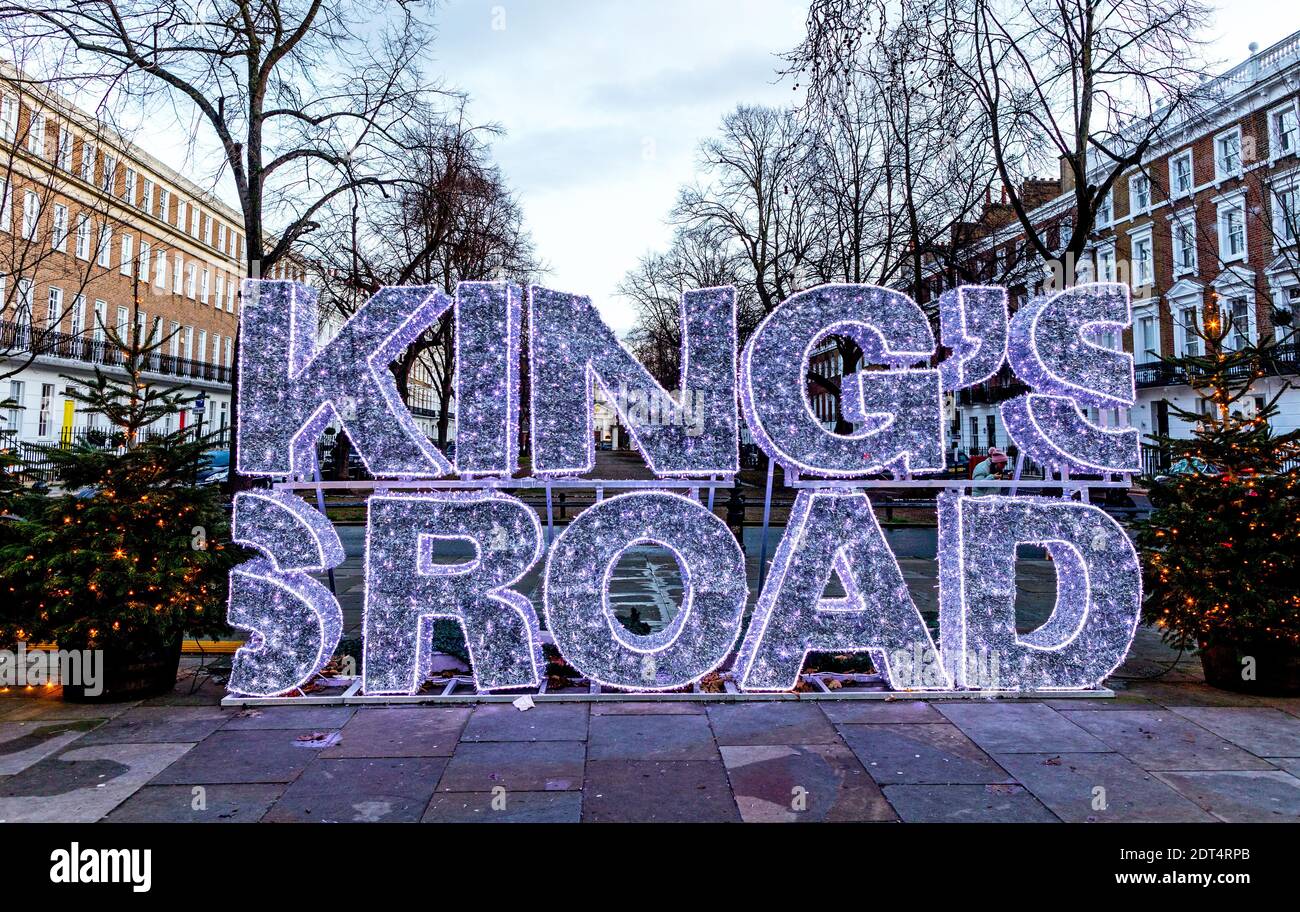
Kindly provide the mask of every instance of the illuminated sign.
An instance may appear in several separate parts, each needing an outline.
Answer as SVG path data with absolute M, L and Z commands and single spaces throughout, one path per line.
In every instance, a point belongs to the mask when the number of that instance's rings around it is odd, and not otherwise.
M 1061 472 L 1126 473 L 1138 470 L 1137 431 L 1095 423 L 1083 409 L 1119 409 L 1134 403 L 1133 358 L 1103 345 L 1101 333 L 1120 333 L 1132 317 L 1126 286 L 1087 284 L 1032 301 L 1010 318 L 1005 289 L 972 285 L 944 294 L 939 303 L 939 341 L 921 307 L 899 291 L 867 285 L 826 285 L 795 294 L 771 312 L 738 352 L 735 288 L 715 288 L 683 293 L 680 391 L 665 391 L 616 337 L 586 297 L 500 283 L 460 283 L 454 300 L 432 288 L 384 288 L 323 345 L 318 339 L 316 293 L 300 283 L 252 280 L 243 283 L 237 453 L 239 472 L 280 480 L 275 490 L 240 492 L 234 504 L 234 537 L 261 554 L 232 571 L 228 622 L 251 633 L 235 658 L 230 690 L 246 697 L 284 694 L 310 681 L 338 647 L 343 615 L 335 596 L 311 576 L 339 565 L 344 551 L 331 524 L 291 490 L 313 485 L 315 443 L 326 425 L 342 426 L 379 489 L 369 497 L 365 563 L 362 689 L 368 695 L 415 694 L 428 677 L 434 621 L 448 619 L 462 626 L 479 691 L 536 687 L 544 677 L 543 636 L 588 680 L 618 691 L 655 692 L 685 688 L 722 669 L 742 692 L 794 689 L 809 652 L 867 653 L 891 688 L 908 691 L 1065 691 L 1095 688 L 1124 658 L 1140 617 L 1140 571 L 1133 544 L 1117 521 L 1089 503 L 1016 493 L 971 497 L 968 482 L 925 479 L 945 468 L 944 396 L 997 376 L 1008 362 L 1030 391 L 1001 405 L 1005 426 L 1023 454 Z M 741 417 L 755 440 L 799 490 L 769 573 L 751 603 L 744 555 L 731 530 L 696 498 L 666 489 L 727 483 L 737 471 Z M 502 489 L 547 485 L 594 469 L 592 407 L 598 385 L 664 491 L 651 484 L 598 500 L 552 536 L 533 509 Z M 889 471 L 893 488 L 927 484 L 938 496 L 939 629 L 936 640 L 914 602 L 875 515 L 866 478 Z M 455 308 L 458 428 L 454 466 L 422 433 L 397 392 L 388 364 L 449 308 Z M 636 635 L 617 620 L 609 599 L 612 570 L 627 549 L 644 543 L 667 548 L 682 572 L 682 605 L 666 628 Z M 854 340 L 872 368 L 844 377 L 841 407 L 856 430 L 840 435 L 823 427 L 807 398 L 809 357 L 832 335 Z M 1057 577 L 1057 602 L 1049 620 L 1027 634 L 1015 627 L 1015 557 L 1018 544 L 1038 544 L 1050 552 Z M 533 477 L 513 480 L 518 464 L 524 322 Z M 542 560 L 540 606 L 511 588 Z M 434 556 L 450 541 L 471 553 L 458 563 Z M 588 488 L 619 487 L 619 482 L 582 479 Z M 825 597 L 832 576 L 846 595 Z

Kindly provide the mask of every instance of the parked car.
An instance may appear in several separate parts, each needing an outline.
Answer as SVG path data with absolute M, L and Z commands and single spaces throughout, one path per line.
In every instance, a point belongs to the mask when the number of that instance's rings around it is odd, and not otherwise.
M 212 450 L 204 453 L 204 462 L 198 472 L 197 483 L 201 486 L 224 484 L 229 479 L 230 463 L 230 450 Z

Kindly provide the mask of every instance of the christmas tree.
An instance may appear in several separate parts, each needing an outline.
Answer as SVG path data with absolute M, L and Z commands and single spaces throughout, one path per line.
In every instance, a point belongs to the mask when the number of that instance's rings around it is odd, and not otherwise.
M 1166 358 L 1198 396 L 1198 411 L 1171 405 L 1171 412 L 1193 428 L 1190 438 L 1154 437 L 1172 461 L 1166 474 L 1148 480 L 1153 511 L 1139 526 L 1138 539 L 1145 565 L 1145 619 L 1160 628 L 1167 642 L 1180 648 L 1199 647 L 1210 680 L 1212 654 L 1222 660 L 1231 680 L 1217 683 L 1240 688 L 1243 666 L 1252 665 L 1249 675 L 1281 675 L 1300 652 L 1300 585 L 1297 574 L 1300 557 L 1300 430 L 1277 435 L 1271 426 L 1287 383 L 1278 379 L 1273 394 L 1256 400 L 1276 366 L 1277 338 L 1250 341 L 1244 327 L 1221 317 L 1217 300 L 1211 300 L 1203 326 L 1186 328 L 1201 342 L 1202 353 Z M 1290 314 L 1278 313 L 1274 322 L 1281 325 Z
M 157 427 L 185 408 L 189 400 L 178 385 L 156 386 L 145 374 L 166 339 L 149 340 L 139 320 L 129 327 L 97 327 L 120 357 L 120 366 L 110 374 L 96 366 L 94 379 L 68 391 L 83 411 L 104 417 L 110 427 L 101 439 L 42 449 L 54 466 L 61 492 L 50 496 L 29 495 L 18 500 L 0 548 L 0 582 L 10 594 L 0 609 L 0 644 L 56 642 L 63 648 L 104 648 L 106 656 L 162 648 L 179 650 L 180 637 L 221 630 L 227 573 L 239 556 L 229 542 L 228 516 L 219 488 L 194 483 L 212 441 L 189 430 L 162 430 Z

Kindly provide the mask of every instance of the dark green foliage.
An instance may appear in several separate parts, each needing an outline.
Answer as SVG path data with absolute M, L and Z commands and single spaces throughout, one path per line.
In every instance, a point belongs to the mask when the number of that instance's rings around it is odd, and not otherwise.
M 1227 345 L 1232 329 L 1212 313 L 1198 334 L 1205 344 L 1205 355 L 1164 359 L 1180 370 L 1207 406 L 1205 415 L 1170 406 L 1178 417 L 1197 426 L 1191 439 L 1156 438 L 1183 470 L 1149 481 L 1154 512 L 1139 525 L 1138 540 L 1144 561 L 1144 619 L 1160 627 L 1167 641 L 1181 647 L 1247 643 L 1300 645 L 1300 534 L 1300 431 L 1274 435 L 1269 422 L 1276 416 L 1279 393 L 1253 415 L 1244 415 L 1242 405 L 1254 386 L 1271 372 L 1277 342 L 1270 338 L 1258 344 Z

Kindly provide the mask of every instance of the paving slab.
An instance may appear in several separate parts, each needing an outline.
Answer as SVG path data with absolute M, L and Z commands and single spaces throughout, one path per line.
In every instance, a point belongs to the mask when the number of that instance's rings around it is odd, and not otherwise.
M 844 740 L 877 783 L 940 784 L 979 784 L 1008 783 L 1013 781 L 1003 769 L 955 726 L 950 724 L 910 724 L 884 725 L 843 724 L 837 727 Z
M 597 701 L 590 704 L 591 715 L 692 715 L 705 713 L 704 704 L 699 702 L 671 700 L 660 700 L 658 701 Z
M 1219 819 L 1228 822 L 1276 822 L 1295 823 L 1300 820 L 1300 779 L 1278 770 L 1258 771 L 1195 771 L 1161 772 L 1156 775 Z
M 1173 711 L 1230 742 L 1258 756 L 1265 757 L 1300 757 L 1300 719 L 1274 708 L 1171 707 Z
M 745 702 L 708 705 L 707 714 L 719 745 L 756 745 L 838 743 L 839 739 L 833 726 L 822 711 L 813 702 L 776 701 L 772 702 L 745 701 Z
M 894 821 L 897 816 L 875 783 L 852 752 L 843 743 L 842 744 L 723 746 L 721 752 L 740 814 L 744 822 L 839 822 Z
M 988 753 L 1078 752 L 1110 750 L 1105 744 L 1049 707 L 1040 703 L 1000 701 L 968 701 L 963 703 L 951 702 L 937 705 L 937 710 Z
M 1042 704 L 1058 711 L 1115 711 L 1153 709 L 1160 709 L 1161 705 L 1146 697 L 1117 691 L 1115 697 L 1087 698 L 1044 698 Z
M 1117 753 L 1012 753 L 995 755 L 995 759 L 1053 813 L 1067 822 L 1114 822 L 1137 823 L 1177 822 L 1213 822 L 1214 818 L 1159 779 Z
M 945 718 L 929 703 L 919 700 L 881 700 L 868 699 L 836 701 L 828 700 L 818 701 L 817 705 L 832 723 L 886 724 L 909 723 L 946 722 Z
M 43 695 L 25 698 L 14 696 L 0 700 L 0 721 L 10 722 L 23 721 L 71 721 L 102 720 L 114 718 L 139 705 L 139 701 L 89 704 L 65 703 L 59 697 Z
M 1072 712 L 1062 714 L 1146 770 L 1236 770 L 1269 769 L 1267 763 L 1170 710 L 1116 713 Z
M 319 755 L 319 748 L 300 746 L 311 742 L 297 740 L 299 736 L 307 739 L 318 732 L 310 730 L 295 730 L 218 731 L 194 747 L 181 761 L 169 767 L 152 784 L 183 785 L 234 783 L 286 783 L 296 779 L 308 763 Z
M 1240 707 L 1265 705 L 1259 697 L 1219 689 L 1200 682 L 1172 682 L 1163 680 L 1129 682 L 1120 690 L 1120 683 L 1111 681 L 1118 693 L 1146 699 L 1163 706 L 1213 706 Z
M 83 739 L 82 744 L 115 743 L 198 743 L 223 726 L 232 716 L 232 711 L 209 706 L 138 706 L 97 728 Z
M 461 737 L 461 741 L 581 741 L 587 737 L 588 707 L 583 703 L 539 703 L 529 710 L 521 711 L 511 703 L 488 703 L 476 705 Z
M 0 775 L 12 775 L 20 772 L 42 759 L 58 752 L 81 738 L 101 724 L 103 720 L 72 720 L 68 721 L 40 721 L 0 722 Z
M 104 818 L 105 822 L 150 823 L 257 823 L 285 789 L 284 784 L 220 784 L 200 786 L 177 785 L 171 786 L 144 786 Z
M 1034 823 L 1054 822 L 1058 819 L 1026 789 L 1016 784 L 954 785 L 912 784 L 894 784 L 884 786 L 884 793 L 904 822 Z
M 355 715 L 356 708 L 347 706 L 276 707 L 249 707 L 234 713 L 224 727 L 226 731 L 275 730 L 316 728 L 321 729 L 340 729 Z
M 1300 777 L 1300 758 L 1266 758 L 1272 765 L 1286 771 L 1295 776 Z
M 340 731 L 340 742 L 322 752 L 323 758 L 366 757 L 450 757 L 472 711 L 470 707 L 425 706 L 396 708 L 380 707 L 362 707 Z
M 583 822 L 733 822 L 741 819 L 730 789 L 725 769 L 721 761 L 677 761 L 671 762 L 604 760 L 593 760 L 587 764 L 582 816 Z
M 495 797 L 489 792 L 465 793 L 439 793 L 434 796 L 421 821 L 428 823 L 577 823 L 581 820 L 582 793 L 578 791 L 554 791 L 550 792 L 509 792 Z
M 188 744 L 106 744 L 80 748 L 74 747 L 58 755 L 46 758 L 0 784 L 0 822 L 95 822 L 193 748 Z
M 718 760 L 719 756 L 709 719 L 703 715 L 627 715 L 623 716 L 603 716 L 591 718 L 588 757 L 593 760 L 649 760 L 653 761 Z
M 539 741 L 535 742 L 460 742 L 437 785 L 440 792 L 490 792 L 494 787 L 502 786 L 509 792 L 532 791 L 577 790 L 582 788 L 585 745 L 577 741 Z
M 447 763 L 446 758 L 416 757 L 412 758 L 365 758 L 321 759 L 309 765 L 285 791 L 263 818 L 266 822 L 413 822 L 420 820 L 434 792 L 438 779 Z

